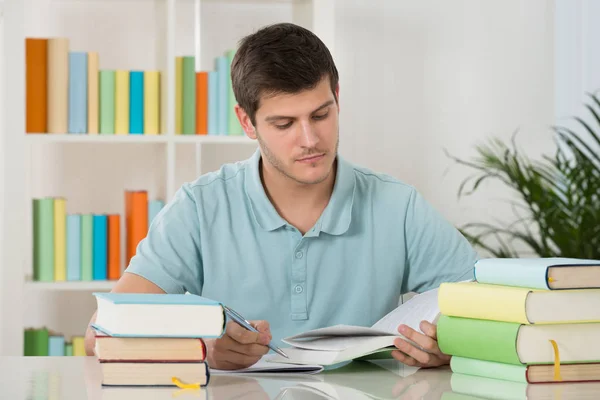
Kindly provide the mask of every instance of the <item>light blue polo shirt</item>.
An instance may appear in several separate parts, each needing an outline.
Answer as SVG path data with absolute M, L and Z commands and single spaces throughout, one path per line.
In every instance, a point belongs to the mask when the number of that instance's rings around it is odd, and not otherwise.
M 204 175 L 180 188 L 174 197 L 155 218 L 145 239 L 141 241 L 126 271 L 147 278 L 168 293 L 192 293 L 223 302 L 250 320 L 264 319 L 270 323 L 275 345 L 282 345 L 281 339 L 303 331 L 338 324 L 370 326 L 398 305 L 401 293 L 420 292 L 437 287 L 443 282 L 472 279 L 477 254 L 462 235 L 424 200 L 414 188 L 394 178 L 356 166 L 339 157 L 335 185 L 330 202 L 312 229 L 303 235 L 280 216 L 266 195 L 259 173 L 260 153 L 258 149 L 249 160 L 223 166 L 219 171 Z

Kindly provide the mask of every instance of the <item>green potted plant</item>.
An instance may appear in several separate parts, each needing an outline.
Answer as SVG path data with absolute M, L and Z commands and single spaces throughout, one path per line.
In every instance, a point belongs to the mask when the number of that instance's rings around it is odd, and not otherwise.
M 535 257 L 566 257 L 600 259 L 600 101 L 596 94 L 589 94 L 590 102 L 585 105 L 591 116 L 590 124 L 579 117 L 574 118 L 580 130 L 576 131 L 565 127 L 552 127 L 557 148 L 553 156 L 543 156 L 541 160 L 531 160 L 517 149 L 514 136 L 509 146 L 498 139 L 491 139 L 485 144 L 476 148 L 477 156 L 468 161 L 449 155 L 457 163 L 475 170 L 475 174 L 462 181 L 458 191 L 459 197 L 474 193 L 486 180 L 497 180 L 516 194 L 514 202 L 515 220 L 509 223 L 495 222 L 471 222 L 459 228 L 473 245 L 487 251 L 494 257 L 523 257 L 516 249 L 525 245 Z

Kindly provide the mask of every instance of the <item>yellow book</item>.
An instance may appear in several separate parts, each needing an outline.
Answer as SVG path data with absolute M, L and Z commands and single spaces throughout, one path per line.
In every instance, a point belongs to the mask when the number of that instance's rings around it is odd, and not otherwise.
M 159 134 L 160 128 L 160 71 L 144 71 L 144 134 L 149 135 L 155 135 Z
M 182 134 L 183 128 L 183 111 L 182 107 L 183 97 L 183 57 L 176 57 L 175 76 L 176 76 L 175 97 L 175 134 Z
M 54 281 L 66 281 L 66 200 L 63 198 L 55 198 L 54 201 Z
M 99 57 L 97 52 L 88 52 L 88 134 L 98 134 L 99 124 L 99 66 Z
M 438 302 L 441 314 L 449 316 L 527 324 L 557 324 L 587 322 L 600 322 L 600 289 L 547 290 L 487 284 L 475 282 L 461 282 L 457 283 L 444 283 L 439 287 Z
M 68 90 L 69 68 L 69 40 L 66 38 L 57 38 L 48 38 L 47 49 L 47 125 L 48 133 L 60 133 L 65 134 L 68 130 Z
M 72 338 L 73 348 L 73 356 L 86 356 L 85 349 L 84 341 L 84 337 L 82 336 L 75 336 Z
M 115 76 L 115 134 L 129 134 L 129 99 L 130 95 L 129 80 L 129 71 L 125 70 L 117 70 Z

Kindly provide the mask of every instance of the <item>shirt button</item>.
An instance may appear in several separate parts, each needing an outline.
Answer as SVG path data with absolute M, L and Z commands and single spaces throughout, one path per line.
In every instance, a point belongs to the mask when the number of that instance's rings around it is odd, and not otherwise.
M 299 252 L 296 252 L 295 256 L 297 259 L 301 259 L 303 256 L 303 252 L 301 251 L 297 251 Z
M 294 289 L 296 293 L 300 294 L 301 293 L 303 292 L 303 287 L 300 285 L 296 285 Z

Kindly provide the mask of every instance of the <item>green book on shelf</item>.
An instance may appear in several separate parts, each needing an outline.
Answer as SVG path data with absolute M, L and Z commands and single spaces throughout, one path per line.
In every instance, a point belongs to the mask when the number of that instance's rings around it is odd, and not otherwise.
M 183 84 L 182 91 L 183 95 L 182 118 L 182 133 L 188 135 L 194 135 L 196 132 L 196 87 L 195 64 L 195 58 L 191 56 L 185 56 L 183 59 L 183 64 L 182 68 L 183 74 Z
M 48 356 L 49 350 L 49 333 L 47 328 L 42 328 L 40 329 L 26 329 L 24 332 L 24 356 Z
M 33 199 L 33 230 L 34 234 L 33 255 L 33 279 L 36 281 L 42 281 L 49 282 L 54 280 L 54 265 L 55 261 L 54 248 L 54 198 Z
M 93 281 L 93 214 L 85 214 L 81 216 L 81 281 Z
M 229 135 L 243 135 L 243 130 L 235 112 L 234 108 L 237 103 L 233 90 L 232 85 L 232 81 L 230 77 L 228 79 L 228 93 L 229 91 L 228 100 L 228 118 L 229 120 L 228 125 Z M 237 50 L 233 49 L 229 51 L 228 50 L 227 54 L 229 66 L 231 65 L 236 52 Z
M 99 72 L 100 90 L 100 127 L 99 132 L 102 134 L 115 134 L 115 107 L 116 85 L 116 71 L 112 70 L 102 70 Z
M 65 356 L 73 356 L 73 344 L 71 343 L 65 343 Z

